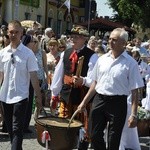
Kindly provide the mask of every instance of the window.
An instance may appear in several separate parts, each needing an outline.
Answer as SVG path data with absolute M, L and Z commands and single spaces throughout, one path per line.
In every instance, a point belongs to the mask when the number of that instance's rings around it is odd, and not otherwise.
M 37 22 L 41 23 L 41 15 L 37 15 Z
M 57 34 L 61 34 L 62 21 L 60 20 L 58 20 L 57 29 Z
M 53 19 L 50 17 L 48 17 L 48 27 L 52 27 L 52 23 Z
M 67 21 L 67 25 L 66 23 L 67 30 L 71 30 L 71 22 L 69 18 Z
M 25 20 L 30 20 L 31 18 L 31 14 L 27 12 L 25 12 Z
M 48 17 L 47 24 L 48 27 L 52 27 L 53 29 L 53 23 L 54 13 L 52 9 L 50 9 L 48 13 Z
M 82 15 L 80 18 L 80 22 L 84 22 L 85 20 L 85 19 Z
M 71 30 L 71 23 L 69 22 L 67 22 L 67 30 Z
M 80 4 L 80 8 L 84 8 L 85 6 L 85 0 L 81 0 L 78 2 L 80 2 L 79 6 Z

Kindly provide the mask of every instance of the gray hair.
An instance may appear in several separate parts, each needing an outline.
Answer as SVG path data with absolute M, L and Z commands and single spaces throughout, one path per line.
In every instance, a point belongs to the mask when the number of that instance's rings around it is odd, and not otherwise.
M 128 32 L 124 30 L 126 29 L 123 28 L 117 28 L 112 31 L 116 31 L 120 33 L 120 38 L 124 39 L 127 43 L 128 39 Z
M 50 32 L 54 30 L 51 28 L 46 28 L 45 30 L 45 34 L 48 32 Z

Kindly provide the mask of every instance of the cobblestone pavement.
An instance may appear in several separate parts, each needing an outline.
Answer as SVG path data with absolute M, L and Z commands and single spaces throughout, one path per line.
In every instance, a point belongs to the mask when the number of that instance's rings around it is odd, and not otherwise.
M 34 122 L 35 123 L 32 117 L 30 129 L 32 130 L 32 133 L 30 134 L 26 134 L 24 135 L 23 146 L 23 150 L 44 150 L 44 147 L 43 147 L 37 142 L 36 133 L 34 126 Z M 0 133 L 0 150 L 10 150 L 10 144 L 9 140 L 8 135 L 1 132 Z M 145 144 L 148 144 L 146 143 L 150 142 L 150 137 L 142 137 L 140 138 L 141 150 L 150 150 L 150 143 L 149 146 Z

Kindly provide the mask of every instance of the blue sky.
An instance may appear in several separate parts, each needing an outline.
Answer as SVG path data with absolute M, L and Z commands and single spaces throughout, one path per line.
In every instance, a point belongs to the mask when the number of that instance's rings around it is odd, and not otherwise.
M 97 4 L 97 8 L 98 16 L 112 16 L 113 13 L 112 8 L 111 10 L 107 4 L 104 4 L 108 1 L 106 0 L 96 0 Z

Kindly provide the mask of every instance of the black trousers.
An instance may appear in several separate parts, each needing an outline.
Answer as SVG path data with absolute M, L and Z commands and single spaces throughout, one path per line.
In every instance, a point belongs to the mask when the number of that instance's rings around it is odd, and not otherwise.
M 29 100 L 25 99 L 21 101 L 13 104 L 7 104 L 3 102 L 2 103 L 4 110 L 4 115 L 7 128 L 8 132 L 10 136 L 11 142 L 11 150 L 22 150 L 23 133 L 24 121 L 25 114 L 28 101 Z
M 122 130 L 125 122 L 127 111 L 127 96 L 123 95 L 124 96 L 105 96 L 100 94 L 96 94 L 93 101 L 90 117 L 90 128 L 91 140 L 94 150 L 106 150 L 106 145 L 104 141 L 104 131 L 108 122 L 109 122 L 108 133 L 108 146 L 107 150 L 118 150 L 119 148 Z
M 25 130 L 29 129 L 30 122 L 32 114 L 32 109 L 34 94 L 34 90 L 31 82 L 30 81 L 29 91 L 29 95 L 28 102 L 25 115 L 24 127 L 24 131 Z

